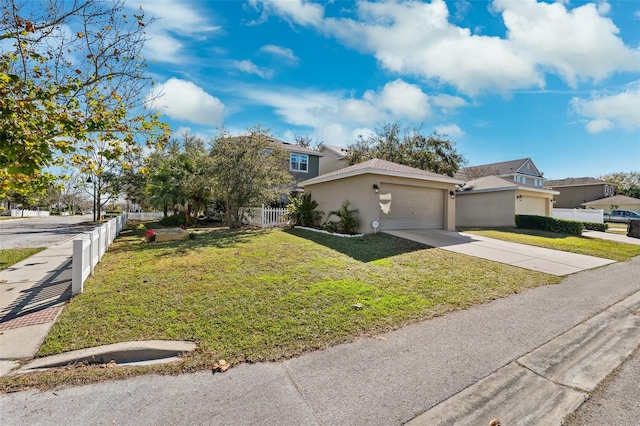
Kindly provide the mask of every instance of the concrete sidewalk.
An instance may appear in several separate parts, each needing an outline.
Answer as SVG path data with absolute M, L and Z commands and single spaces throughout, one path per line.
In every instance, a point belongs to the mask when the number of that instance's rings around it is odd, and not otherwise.
M 73 241 L 69 238 L 67 241 L 53 245 L 39 253 L 0 272 L 0 376 L 17 365 L 16 359 L 33 357 L 43 341 L 65 302 L 71 295 L 71 264 Z
M 499 240 L 482 236 L 452 231 L 434 230 L 397 230 L 393 231 L 383 231 L 388 234 L 422 243 L 433 247 L 523 268 L 546 273 L 558 276 L 562 276 L 615 263 L 613 260 L 549 249 Z
M 585 230 L 582 235 L 585 237 L 602 239 L 636 245 L 640 245 L 640 239 L 626 236 L 626 234 L 616 234 L 608 232 L 604 232 L 596 231 Z
M 398 425 L 413 420 L 418 423 L 487 425 L 491 417 L 499 417 L 503 424 L 559 425 L 565 415 L 582 401 L 594 384 L 638 345 L 640 318 L 640 256 L 629 261 L 571 275 L 557 285 L 535 288 L 509 297 L 405 327 L 394 332 L 333 347 L 279 363 L 242 364 L 222 374 L 204 372 L 174 376 L 149 376 L 43 392 L 29 391 L 0 395 L 0 409 L 5 423 L 17 425 L 50 424 L 184 424 L 335 425 Z M 452 423 L 447 405 L 459 414 Z M 488 408 L 476 412 L 468 409 L 470 405 Z

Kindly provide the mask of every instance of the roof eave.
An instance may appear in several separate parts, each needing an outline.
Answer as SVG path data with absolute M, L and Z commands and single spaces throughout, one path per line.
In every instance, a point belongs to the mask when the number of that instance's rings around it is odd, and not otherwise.
M 310 185 L 322 183 L 344 178 L 365 174 L 374 174 L 386 176 L 410 178 L 414 179 L 439 182 L 448 183 L 456 185 L 464 184 L 464 181 L 452 178 L 435 176 L 420 175 L 409 173 L 384 170 L 371 168 L 365 168 L 337 175 L 329 176 L 327 177 L 319 176 L 299 183 L 300 186 Z

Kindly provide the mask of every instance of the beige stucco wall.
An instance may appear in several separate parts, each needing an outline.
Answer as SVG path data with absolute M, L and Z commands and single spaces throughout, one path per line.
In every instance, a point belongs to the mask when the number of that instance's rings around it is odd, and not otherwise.
M 456 227 L 506 227 L 515 225 L 515 190 L 504 191 L 477 193 L 458 193 L 456 196 Z
M 340 157 L 332 151 L 325 149 L 321 149 L 320 151 L 324 156 L 320 158 L 319 171 L 320 175 L 324 174 L 344 168 L 349 165 L 344 157 Z
M 388 183 L 413 186 L 443 189 L 444 205 L 444 229 L 455 230 L 456 209 L 455 200 L 448 195 L 450 191 L 455 189 L 455 185 L 453 184 L 398 177 L 387 176 L 374 174 L 364 174 L 311 185 L 304 186 L 305 193 L 310 192 L 319 205 L 318 209 L 326 213 L 322 220 L 326 219 L 326 215 L 329 211 L 337 210 L 346 198 L 351 202 L 351 208 L 358 209 L 358 218 L 360 222 L 358 232 L 371 233 L 375 230 L 371 227 L 372 220 L 380 221 L 379 195 L 373 189 L 374 184 Z

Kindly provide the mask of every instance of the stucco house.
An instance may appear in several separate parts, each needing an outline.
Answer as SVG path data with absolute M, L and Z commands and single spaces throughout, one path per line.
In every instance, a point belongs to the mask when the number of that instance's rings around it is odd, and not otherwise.
M 544 184 L 544 180 L 543 173 L 538 169 L 530 158 L 520 159 L 461 168 L 454 177 L 467 181 L 469 181 L 488 176 L 495 176 L 521 184 L 529 185 L 534 187 L 543 188 Z
M 613 209 L 617 209 L 632 210 L 640 212 L 640 199 L 621 195 L 614 195 L 616 196 L 606 197 L 600 199 L 587 202 L 582 204 L 582 207 L 592 209 L 602 209 L 608 212 Z
M 378 159 L 373 159 L 368 161 L 318 176 L 300 183 L 306 193 L 310 192 L 319 205 L 318 209 L 327 212 L 338 209 L 343 201 L 347 199 L 351 202 L 351 208 L 358 209 L 359 227 L 357 232 L 368 233 L 374 232 L 373 222 L 377 222 L 379 231 L 399 229 L 438 229 L 455 230 L 456 207 L 455 196 L 456 185 L 463 185 L 463 181 L 447 176 Z
M 320 174 L 324 174 L 344 168 L 348 166 L 347 157 L 349 150 L 338 146 L 323 144 L 319 144 L 319 152 L 323 155 L 320 159 Z
M 614 187 L 611 183 L 590 177 L 581 177 L 579 178 L 569 178 L 557 180 L 549 180 L 545 181 L 544 187 L 558 191 L 560 193 L 555 197 L 556 201 L 555 208 L 581 208 L 586 203 L 608 197 L 614 196 Z
M 511 227 L 515 225 L 515 215 L 520 214 L 547 216 L 552 216 L 554 196 L 558 195 L 557 191 L 546 189 L 539 187 L 516 182 L 507 178 L 495 176 L 487 176 L 468 181 L 456 191 L 456 214 L 455 219 L 457 227 Z

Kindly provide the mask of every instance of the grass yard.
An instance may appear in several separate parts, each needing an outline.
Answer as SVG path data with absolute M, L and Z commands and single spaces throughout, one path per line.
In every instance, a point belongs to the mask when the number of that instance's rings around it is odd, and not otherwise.
M 0 271 L 6 269 L 11 266 L 17 263 L 34 255 L 45 249 L 43 248 L 17 248 L 13 249 L 4 249 L 0 250 Z
M 497 229 L 476 230 L 476 229 L 463 231 L 473 234 L 514 242 L 592 256 L 619 261 L 626 261 L 640 254 L 640 246 L 631 244 L 621 243 L 607 240 L 573 236 L 545 231 L 509 228 L 499 228 Z
M 608 228 L 606 232 L 608 232 L 618 234 L 622 234 L 626 235 L 628 227 L 628 224 L 620 223 L 609 223 L 608 221 Z
M 280 360 L 341 343 L 399 328 L 407 324 L 468 307 L 535 287 L 558 283 L 561 278 L 428 247 L 384 234 L 368 235 L 362 238 L 341 238 L 303 230 L 231 231 L 220 229 L 201 229 L 194 240 L 146 244 L 141 242 L 144 231 L 132 227 L 124 231 L 107 252 L 95 273 L 85 284 L 85 292 L 71 300 L 51 330 L 38 355 L 42 356 L 99 345 L 133 340 L 170 339 L 195 341 L 199 348 L 177 365 L 107 369 L 96 366 L 61 370 L 0 379 L 0 389 L 13 390 L 33 386 L 43 387 L 71 383 L 78 384 L 151 372 L 178 373 L 212 368 L 214 362 L 222 358 L 231 364 Z

